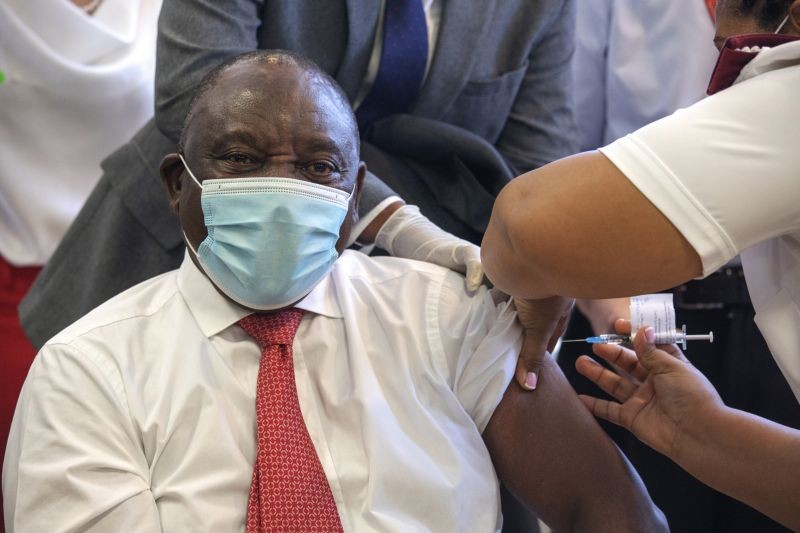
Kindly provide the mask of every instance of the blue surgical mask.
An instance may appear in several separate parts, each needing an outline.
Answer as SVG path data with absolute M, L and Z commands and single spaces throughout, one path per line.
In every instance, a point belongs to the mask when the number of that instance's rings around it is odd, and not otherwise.
M 258 310 L 273 310 L 287 306 L 306 296 L 330 270 L 338 255 L 335 246 L 338 240 L 340 227 L 347 213 L 351 194 L 334 188 L 290 178 L 266 177 L 223 179 L 206 179 L 202 185 L 193 174 L 181 155 L 181 159 L 188 173 L 202 190 L 201 203 L 208 235 L 195 251 L 184 234 L 185 240 L 212 282 L 230 298 L 244 306 Z

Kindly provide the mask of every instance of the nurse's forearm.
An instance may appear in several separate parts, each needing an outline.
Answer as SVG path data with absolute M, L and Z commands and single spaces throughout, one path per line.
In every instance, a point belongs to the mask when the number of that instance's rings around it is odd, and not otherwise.
M 800 531 L 800 431 L 786 427 L 748 413 L 725 407 L 715 415 L 687 426 L 676 443 L 677 455 L 673 459 L 691 474 L 710 486 L 755 508 L 794 531 Z
M 482 245 L 482 258 L 487 276 L 498 288 L 514 296 L 535 299 L 556 294 L 583 298 L 611 298 L 657 291 L 675 286 L 701 274 L 701 262 L 693 248 L 674 227 L 607 158 L 598 152 L 588 152 L 560 160 L 518 177 L 505 187 L 498 197 Z

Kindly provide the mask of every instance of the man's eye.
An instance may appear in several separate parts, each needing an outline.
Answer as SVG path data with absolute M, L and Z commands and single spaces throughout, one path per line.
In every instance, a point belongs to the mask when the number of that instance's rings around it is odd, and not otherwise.
M 322 161 L 314 162 L 304 168 L 317 176 L 330 176 L 330 175 L 338 172 L 338 169 L 330 163 Z
M 253 159 L 245 154 L 241 153 L 230 153 L 225 156 L 224 159 L 229 162 L 236 164 L 248 164 L 253 162 Z

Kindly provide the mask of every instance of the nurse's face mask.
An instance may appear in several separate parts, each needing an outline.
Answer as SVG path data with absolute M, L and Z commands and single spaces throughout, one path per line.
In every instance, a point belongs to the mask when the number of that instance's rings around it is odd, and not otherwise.
M 800 39 L 800 37 L 792 35 L 778 35 L 789 20 L 788 14 L 773 33 L 756 33 L 739 35 L 728 38 L 723 44 L 707 90 L 707 95 L 712 95 L 733 85 L 744 67 L 762 51 L 782 44 Z
M 279 177 L 256 177 L 225 179 L 207 179 L 201 184 L 191 171 L 181 153 L 180 157 L 189 175 L 202 190 L 201 205 L 208 234 L 195 251 L 184 232 L 184 239 L 211 281 L 226 295 L 243 306 L 257 310 L 273 310 L 288 306 L 307 295 L 330 270 L 338 256 L 336 248 L 340 228 L 348 212 L 349 201 L 352 194 L 333 188 L 296 179 Z

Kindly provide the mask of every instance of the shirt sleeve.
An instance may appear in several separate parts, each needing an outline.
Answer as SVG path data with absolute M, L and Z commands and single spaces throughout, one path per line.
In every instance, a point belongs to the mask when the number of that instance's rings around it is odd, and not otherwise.
M 574 48 L 574 1 L 562 0 L 547 25 L 548 31 L 531 45 L 527 67 L 523 80 L 508 116 L 506 123 L 495 146 L 511 167 L 516 176 L 576 152 L 577 146 L 573 96 L 572 92 L 573 84 L 571 64 Z
M 506 299 L 495 303 L 491 293 L 483 286 L 473 297 L 465 292 L 463 278 L 448 271 L 438 297 L 438 334 L 445 356 L 447 378 L 459 402 L 475 423 L 479 431 L 483 431 L 513 377 L 522 342 L 522 330 L 516 319 L 516 313 L 512 304 Z
M 800 101 L 796 97 L 796 82 L 800 67 L 790 67 L 770 72 L 741 83 L 641 129 L 605 147 L 600 150 L 665 216 L 691 244 L 702 260 L 704 276 L 712 273 L 745 248 L 767 239 L 797 231 L 800 225 L 800 152 L 797 148 L 793 121 L 787 118 L 800 115 Z
M 158 512 L 149 484 L 149 468 L 125 402 L 121 378 L 108 362 L 88 355 L 69 345 L 47 345 L 38 355 L 25 382 L 17 407 L 8 443 L 3 472 L 4 511 L 7 532 L 43 531 L 156 532 L 161 530 Z
M 159 20 L 155 90 L 155 118 L 158 129 L 171 140 L 177 142 L 191 101 L 201 81 L 208 72 L 225 61 L 240 54 L 258 49 L 258 31 L 261 24 L 261 11 L 264 0 L 174 0 L 164 3 Z

